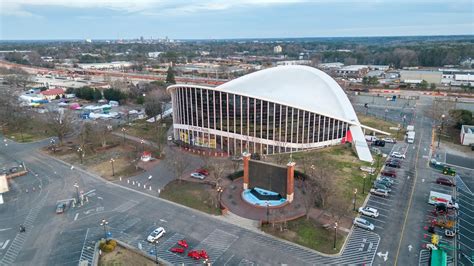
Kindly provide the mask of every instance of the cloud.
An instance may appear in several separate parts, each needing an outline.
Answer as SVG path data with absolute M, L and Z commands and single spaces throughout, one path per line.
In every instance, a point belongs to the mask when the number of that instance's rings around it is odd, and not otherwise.
M 246 8 L 258 6 L 292 5 L 304 3 L 315 4 L 353 4 L 357 3 L 370 5 L 389 4 L 454 4 L 452 1 L 442 0 L 341 0 L 0 0 L 0 16 L 35 16 L 34 11 L 36 7 L 60 7 L 82 9 L 93 8 L 113 10 L 125 14 L 138 13 L 144 15 L 156 15 L 160 14 L 175 15 L 179 15 L 207 11 L 220 11 L 235 8 Z M 461 2 L 469 4 L 470 0 L 455 1 L 458 6 Z

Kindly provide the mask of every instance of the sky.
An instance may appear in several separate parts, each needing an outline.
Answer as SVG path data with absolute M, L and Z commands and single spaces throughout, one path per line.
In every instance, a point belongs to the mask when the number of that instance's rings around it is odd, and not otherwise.
M 0 40 L 95 39 L 129 39 L 143 37 L 147 39 L 151 38 L 192 39 L 263 38 L 321 37 L 390 36 L 435 35 L 474 35 L 474 0 L 468 0 L 0 0 Z

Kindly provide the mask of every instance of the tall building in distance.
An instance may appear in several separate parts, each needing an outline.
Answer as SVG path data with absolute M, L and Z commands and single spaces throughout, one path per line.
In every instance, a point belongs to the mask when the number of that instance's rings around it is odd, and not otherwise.
M 341 87 L 329 76 L 323 72 L 312 67 L 297 65 L 295 66 L 280 66 L 259 71 L 233 80 L 214 88 L 195 85 L 179 84 L 168 87 L 172 97 L 174 138 L 183 145 L 207 148 L 232 155 L 238 155 L 245 151 L 252 153 L 269 154 L 297 151 L 340 144 L 344 140 L 352 141 L 361 161 L 373 161 L 361 127 L 380 132 L 380 131 L 361 125 L 350 102 Z
M 282 53 L 282 51 L 283 51 L 281 46 L 279 45 L 278 45 L 273 48 L 273 52 L 279 54 L 277 53 Z

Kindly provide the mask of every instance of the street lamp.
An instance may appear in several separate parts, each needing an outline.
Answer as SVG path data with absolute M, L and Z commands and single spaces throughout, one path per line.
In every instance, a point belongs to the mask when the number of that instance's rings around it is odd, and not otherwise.
M 363 174 L 363 188 L 362 193 L 364 196 L 365 192 L 365 182 L 367 175 L 365 174 Z
M 353 206 L 353 211 L 357 210 L 355 209 L 356 201 L 357 188 L 355 188 L 354 191 Z
M 336 244 L 337 232 L 337 228 L 338 224 L 339 223 L 335 222 L 334 227 L 334 240 L 333 249 L 336 250 Z
M 158 261 L 157 246 L 158 240 L 156 240 L 152 243 L 154 243 L 155 259 L 155 262 L 158 266 Z
M 444 126 L 444 120 L 445 116 L 446 115 L 442 114 L 441 119 L 442 119 L 440 128 L 439 129 L 438 138 L 438 142 L 437 146 L 439 149 L 440 144 L 440 140 L 441 134 L 443 130 Z
M 144 152 L 144 140 L 142 139 L 141 138 L 140 142 L 142 146 L 142 152 Z
M 107 219 L 102 219 L 102 222 L 101 220 L 100 226 L 102 226 L 104 230 L 104 237 L 107 242 L 107 229 L 108 221 L 105 220 Z
M 85 154 L 84 153 L 84 149 L 83 151 L 82 147 L 79 147 L 77 150 L 77 151 L 79 154 L 81 162 L 82 165 L 83 163 L 83 158 Z
M 269 222 L 269 203 L 270 202 L 266 201 L 266 217 L 267 225 Z
M 221 205 L 221 195 L 223 191 L 223 188 L 219 186 L 217 189 L 218 194 L 218 198 L 219 208 Z
M 110 160 L 112 167 L 112 176 L 116 175 L 115 174 L 114 169 L 114 161 L 115 161 L 112 157 Z
M 76 183 L 75 181 L 74 186 L 76 190 L 76 194 L 78 204 L 80 202 L 79 191 L 79 186 L 77 182 Z
M 123 143 L 125 143 L 125 134 L 126 130 L 124 127 L 121 129 L 123 136 Z
M 53 139 L 51 139 L 50 142 L 52 146 L 53 153 L 55 153 L 56 149 L 55 148 L 55 140 Z

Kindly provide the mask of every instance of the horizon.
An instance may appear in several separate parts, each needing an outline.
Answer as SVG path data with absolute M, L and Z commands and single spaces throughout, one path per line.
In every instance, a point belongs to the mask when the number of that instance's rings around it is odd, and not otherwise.
M 193 40 L 248 39 L 273 38 L 312 38 L 300 36 L 312 36 L 326 38 L 348 37 L 429 36 L 474 35 L 474 20 L 470 9 L 465 7 L 473 4 L 468 0 L 459 0 L 454 3 L 442 0 L 399 0 L 395 1 L 383 0 L 374 1 L 366 0 L 240 0 L 201 0 L 185 1 L 157 0 L 137 0 L 130 2 L 119 0 L 77 0 L 70 2 L 59 0 L 19 0 L 12 2 L 3 0 L 0 12 L 0 40 L 53 40 L 112 39 L 159 38 L 167 36 L 171 39 Z
M 411 38 L 415 37 L 417 38 L 440 37 L 470 37 L 474 38 L 474 34 L 448 34 L 444 35 L 385 35 L 363 36 L 330 36 L 296 37 L 270 37 L 254 38 L 250 37 L 230 38 L 199 39 L 179 38 L 176 39 L 170 38 L 169 39 L 177 41 L 220 41 L 257 40 L 270 40 L 274 41 L 287 40 L 312 39 L 352 39 L 375 38 Z M 86 39 L 70 38 L 71 39 L 63 38 L 59 38 L 57 39 L 0 39 L 0 44 L 1 42 L 32 41 L 65 41 L 78 42 L 88 40 L 86 37 Z M 126 38 L 117 39 L 111 38 L 99 38 L 89 39 L 93 42 L 113 41 L 122 40 L 139 40 L 141 36 L 136 37 Z M 168 36 L 160 37 L 144 38 L 144 40 L 161 40 L 166 38 Z

